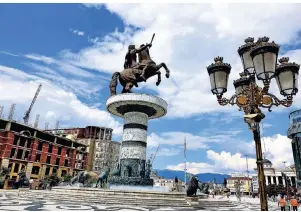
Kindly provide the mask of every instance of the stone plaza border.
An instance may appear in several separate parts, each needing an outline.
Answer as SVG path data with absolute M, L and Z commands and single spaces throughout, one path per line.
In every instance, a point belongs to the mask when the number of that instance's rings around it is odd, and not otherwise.
M 162 99 L 152 95 L 132 93 L 127 93 L 111 96 L 106 103 L 107 110 L 112 114 L 124 118 L 124 122 L 120 158 L 120 176 L 115 176 L 110 179 L 110 184 L 135 185 L 144 185 L 146 186 L 153 185 L 153 180 L 149 178 L 149 174 L 146 165 L 147 132 L 148 124 L 148 120 L 158 118 L 167 114 L 167 103 Z

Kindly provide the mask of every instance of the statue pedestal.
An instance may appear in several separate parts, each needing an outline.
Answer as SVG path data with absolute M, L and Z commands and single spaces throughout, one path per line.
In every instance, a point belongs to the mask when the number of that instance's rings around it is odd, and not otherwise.
M 199 205 L 199 201 L 198 203 L 199 197 L 195 196 L 197 197 L 186 197 L 186 200 L 188 204 L 192 206 L 196 206 Z
M 120 176 L 115 176 L 110 180 L 110 184 L 139 185 L 153 185 L 153 181 L 150 177 L 146 165 L 147 132 L 148 120 L 158 118 L 164 116 L 167 112 L 167 103 L 162 99 L 151 95 L 132 93 L 126 93 L 113 96 L 108 99 L 106 103 L 107 110 L 114 115 L 124 118 L 124 123 L 122 139 L 122 143 L 120 157 Z

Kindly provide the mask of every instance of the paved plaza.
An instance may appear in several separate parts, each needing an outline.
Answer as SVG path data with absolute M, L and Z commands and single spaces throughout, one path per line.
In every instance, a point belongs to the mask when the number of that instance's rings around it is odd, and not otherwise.
M 66 194 L 61 195 L 54 191 L 32 191 L 24 192 L 19 195 L 17 191 L 2 191 L 0 193 L 0 211 L 20 211 L 24 210 L 31 211 L 63 211 L 70 210 L 74 211 L 78 210 L 97 211 L 133 210 L 137 211 L 154 210 L 168 211 L 177 210 L 183 211 L 202 210 L 228 211 L 232 210 L 241 211 L 259 211 L 260 209 L 259 204 L 255 201 L 251 199 L 240 202 L 236 201 L 232 198 L 228 199 L 224 197 L 217 197 L 206 200 L 200 200 L 199 205 L 192 207 L 184 199 L 160 198 L 127 197 L 127 196 L 112 198 L 113 197 L 106 198 L 105 196 L 101 197 L 97 196 L 83 195 L 79 196 L 75 194 L 70 195 Z M 278 210 L 277 203 L 269 203 L 269 210 L 273 211 Z

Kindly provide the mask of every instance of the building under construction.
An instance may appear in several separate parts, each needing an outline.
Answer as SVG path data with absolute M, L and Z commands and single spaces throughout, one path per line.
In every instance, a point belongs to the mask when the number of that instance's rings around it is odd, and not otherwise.
M 84 144 L 88 146 L 87 150 L 89 154 L 87 161 L 87 170 L 90 171 L 99 171 L 99 172 L 103 170 L 104 166 L 108 166 L 111 170 L 115 169 L 118 163 L 119 159 L 120 146 L 121 144 L 120 142 L 112 141 L 112 135 L 113 129 L 95 126 L 88 126 L 84 128 L 68 128 L 60 129 L 46 130 L 46 131 L 62 137 L 70 139 L 79 143 Z
M 17 180 L 18 174 L 22 169 L 26 172 L 26 176 L 30 179 L 42 179 L 48 175 L 55 174 L 59 177 L 69 174 L 70 175 L 74 175 L 79 171 L 86 169 L 88 156 L 87 149 L 87 145 L 62 137 L 44 131 L 12 120 L 8 120 L 1 118 L 0 121 L 0 167 L 10 168 L 10 178 Z

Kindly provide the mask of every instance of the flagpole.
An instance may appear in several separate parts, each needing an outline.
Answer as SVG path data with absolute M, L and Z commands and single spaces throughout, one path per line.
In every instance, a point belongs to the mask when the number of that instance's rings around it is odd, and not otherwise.
M 184 178 L 185 188 L 186 190 L 186 136 L 184 139 L 184 174 L 185 172 Z

